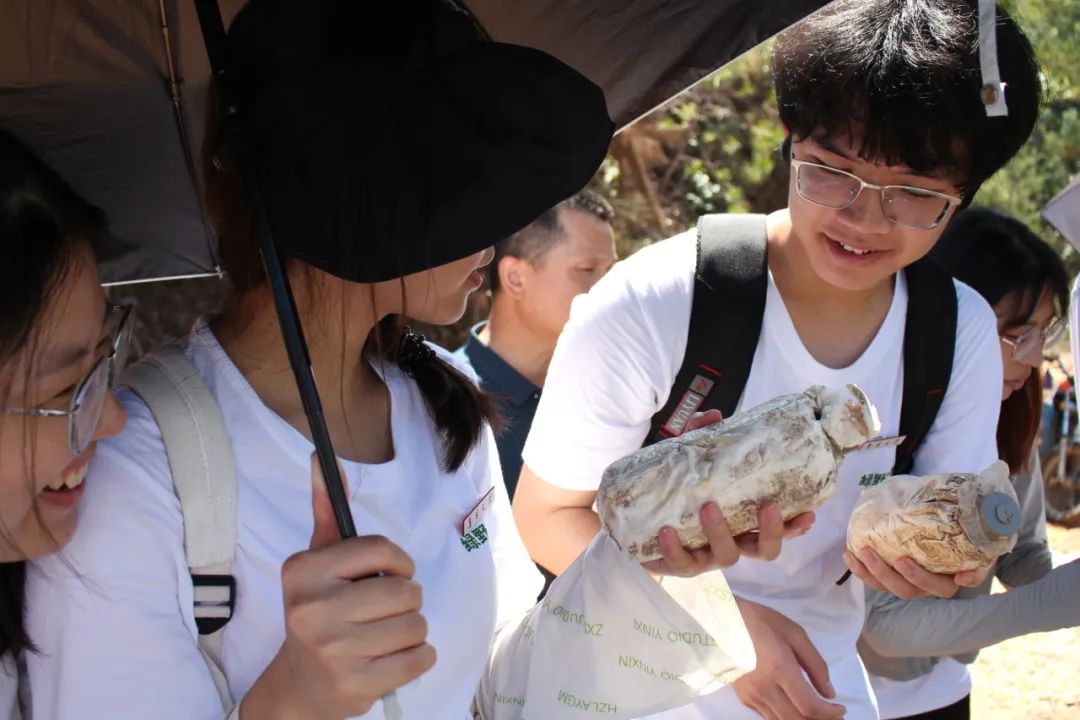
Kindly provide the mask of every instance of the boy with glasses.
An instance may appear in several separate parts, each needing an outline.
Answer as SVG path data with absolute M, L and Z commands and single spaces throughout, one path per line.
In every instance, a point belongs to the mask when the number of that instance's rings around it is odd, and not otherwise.
M 964 0 L 839 0 L 778 40 L 772 59 L 780 116 L 789 133 L 783 152 L 792 162 L 788 207 L 762 220 L 762 307 L 732 289 L 713 326 L 698 313 L 698 285 L 726 268 L 710 267 L 710 221 L 703 221 L 701 239 L 692 231 L 647 248 L 619 264 L 574 306 L 571 319 L 558 344 L 529 439 L 513 509 L 523 537 L 535 560 L 555 573 L 564 570 L 600 527 L 592 506 L 604 467 L 650 440 L 686 430 L 688 411 L 708 406 L 709 389 L 737 383 L 737 412 L 808 386 L 858 384 L 878 407 L 885 435 L 899 434 L 906 380 L 940 364 L 937 347 L 952 350 L 945 383 L 924 393 L 938 405 L 931 422 L 906 450 L 907 470 L 917 473 L 980 471 L 996 459 L 995 434 L 1000 401 L 985 389 L 1000 385 L 1001 369 L 994 313 L 975 292 L 945 278 L 947 335 L 917 345 L 910 320 L 916 307 L 931 318 L 938 295 L 922 292 L 941 273 L 922 262 L 956 209 L 969 203 L 980 185 L 1011 158 L 1029 136 L 1039 105 L 1039 81 L 1033 51 L 1017 25 L 1001 10 L 997 15 L 997 57 L 1008 115 L 989 116 L 999 88 L 983 82 L 976 5 Z M 869 550 L 856 557 L 845 551 L 846 526 L 862 480 L 904 468 L 897 448 L 881 448 L 845 457 L 835 494 L 814 514 L 782 524 L 776 506 L 760 508 L 761 531 L 755 538 L 731 538 L 715 504 L 703 506 L 700 520 L 712 547 L 692 553 L 682 549 L 670 528 L 657 529 L 665 559 L 649 569 L 689 576 L 740 561 L 724 573 L 739 600 L 758 653 L 758 669 L 691 707 L 665 713 L 664 718 L 877 718 L 877 709 L 855 649 L 864 614 L 864 583 L 907 599 L 920 595 L 951 596 L 959 585 L 978 585 L 986 571 L 939 577 L 905 559 L 890 568 Z M 716 346 L 747 344 L 740 332 L 752 328 L 744 377 L 717 375 L 682 392 L 686 360 L 703 339 Z M 784 624 L 783 615 L 800 624 L 821 658 Z

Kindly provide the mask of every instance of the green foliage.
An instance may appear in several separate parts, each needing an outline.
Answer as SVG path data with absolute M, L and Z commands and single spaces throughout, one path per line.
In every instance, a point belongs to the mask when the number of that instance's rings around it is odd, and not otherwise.
M 667 221 L 661 224 L 651 220 L 654 213 L 642 188 L 627 181 L 631 170 L 622 166 L 627 162 L 611 158 L 592 186 L 610 197 L 617 212 L 616 231 L 620 241 L 620 255 L 625 255 L 645 243 L 674 234 L 693 225 L 701 214 L 721 212 L 768 212 L 786 205 L 788 180 L 786 166 L 778 161 L 783 132 L 779 123 L 769 64 L 772 43 L 767 43 L 751 51 L 639 121 L 629 132 L 646 135 L 665 132 L 665 161 L 651 166 L 649 176 Z
M 779 124 L 769 65 L 771 43 L 755 49 L 658 111 L 666 115 L 666 120 L 688 128 L 688 141 L 682 151 L 683 163 L 679 171 L 670 174 L 660 190 L 674 202 L 673 215 L 689 226 L 698 215 L 707 213 L 770 211 L 782 206 L 785 200 L 786 180 L 778 188 L 774 175 L 777 170 L 778 148 L 784 137 Z

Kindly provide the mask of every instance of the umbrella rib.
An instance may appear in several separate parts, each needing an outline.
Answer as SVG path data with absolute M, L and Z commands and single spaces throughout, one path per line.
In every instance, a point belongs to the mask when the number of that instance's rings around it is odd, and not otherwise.
M 216 277 L 221 278 L 223 274 L 219 271 L 156 277 L 142 278 L 131 280 L 123 280 L 101 283 L 102 287 L 113 287 L 130 286 L 148 283 L 174 281 Z
M 158 0 L 160 22 L 164 47 L 170 99 L 172 104 L 182 152 L 191 182 L 197 206 L 200 214 L 209 256 L 214 264 L 214 273 L 220 278 L 223 274 L 210 230 L 211 226 L 197 178 L 197 170 L 192 153 L 182 103 L 180 88 L 182 80 L 178 79 L 173 58 L 172 42 L 170 38 L 171 30 L 164 0 Z

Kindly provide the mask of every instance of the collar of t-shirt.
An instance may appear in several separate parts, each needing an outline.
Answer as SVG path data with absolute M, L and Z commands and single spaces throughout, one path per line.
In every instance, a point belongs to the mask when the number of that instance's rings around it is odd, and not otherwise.
M 517 371 L 492 349 L 479 340 L 478 334 L 486 326 L 486 322 L 480 322 L 471 329 L 468 340 L 462 350 L 468 361 L 478 376 L 484 390 L 493 395 L 506 400 L 517 406 L 522 406 L 530 401 L 534 403 L 538 400 L 541 389 Z

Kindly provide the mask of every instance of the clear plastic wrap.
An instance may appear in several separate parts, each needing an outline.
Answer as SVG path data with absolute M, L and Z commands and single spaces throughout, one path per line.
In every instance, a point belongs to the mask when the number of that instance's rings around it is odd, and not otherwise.
M 701 506 L 710 501 L 717 501 L 733 534 L 737 535 L 757 529 L 757 511 L 764 503 L 779 502 L 784 521 L 822 505 L 835 490 L 835 480 L 842 455 L 878 435 L 881 427 L 875 410 L 859 387 L 850 384 L 844 392 L 815 386 L 802 393 L 782 396 L 722 422 L 647 447 L 611 465 L 604 474 L 596 502 L 602 525 L 629 556 L 642 562 L 661 557 L 656 534 L 663 525 L 674 528 L 687 548 L 695 549 L 708 544 L 699 520 Z
M 1020 510 L 1006 463 L 998 461 L 977 475 L 959 473 L 918 476 L 893 476 L 864 491 L 849 521 L 847 543 L 853 553 L 870 546 L 887 564 L 894 565 L 899 558 L 907 556 L 926 569 L 936 573 L 949 574 L 986 567 L 1015 546 L 1020 520 Z

